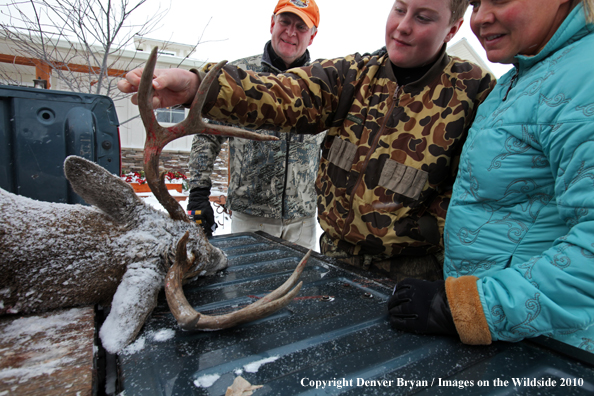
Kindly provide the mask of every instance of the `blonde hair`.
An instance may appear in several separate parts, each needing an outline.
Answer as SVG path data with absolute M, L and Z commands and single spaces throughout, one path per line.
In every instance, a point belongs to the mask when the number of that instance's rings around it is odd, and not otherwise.
M 453 24 L 460 19 L 464 17 L 465 12 L 469 5 L 469 0 L 450 0 L 450 8 L 452 12 L 452 15 L 450 19 L 450 24 L 454 25 Z M 585 0 L 588 1 L 594 1 L 594 0 Z

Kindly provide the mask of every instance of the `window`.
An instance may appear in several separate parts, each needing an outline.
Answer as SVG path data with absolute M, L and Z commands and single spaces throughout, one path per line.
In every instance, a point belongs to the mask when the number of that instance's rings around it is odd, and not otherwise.
M 170 123 L 174 124 L 183 121 L 185 117 L 185 107 L 177 105 L 179 106 L 163 108 L 155 110 L 157 121 L 161 123 Z

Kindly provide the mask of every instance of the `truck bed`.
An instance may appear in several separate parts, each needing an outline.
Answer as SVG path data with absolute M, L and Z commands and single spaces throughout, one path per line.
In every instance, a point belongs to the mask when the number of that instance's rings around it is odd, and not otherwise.
M 213 332 L 190 332 L 180 330 L 168 309 L 164 295 L 160 296 L 158 306 L 147 321 L 137 340 L 117 357 L 118 373 L 111 386 L 128 395 L 224 395 L 237 376 L 241 376 L 253 385 L 263 385 L 253 395 L 456 395 L 461 394 L 494 395 L 594 395 L 594 372 L 591 355 L 581 350 L 545 339 L 515 343 L 496 342 L 489 346 L 467 346 L 454 337 L 418 335 L 392 330 L 387 320 L 386 303 L 394 284 L 390 279 L 372 277 L 369 273 L 355 270 L 336 261 L 314 253 L 301 277 L 304 284 L 299 296 L 286 308 L 266 318 L 231 329 Z M 219 314 L 238 309 L 258 299 L 284 282 L 305 253 L 305 249 L 262 233 L 241 233 L 211 238 L 211 243 L 226 252 L 230 262 L 229 268 L 216 276 L 199 280 L 184 287 L 185 295 L 192 306 L 203 314 Z

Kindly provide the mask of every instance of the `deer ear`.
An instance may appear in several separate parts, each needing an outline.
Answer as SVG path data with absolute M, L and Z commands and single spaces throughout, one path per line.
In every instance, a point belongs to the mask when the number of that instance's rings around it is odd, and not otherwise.
M 95 206 L 119 223 L 126 223 L 133 219 L 134 209 L 144 204 L 129 185 L 97 164 L 77 156 L 68 156 L 64 163 L 64 172 L 66 177 L 70 182 L 73 190 L 89 204 Z

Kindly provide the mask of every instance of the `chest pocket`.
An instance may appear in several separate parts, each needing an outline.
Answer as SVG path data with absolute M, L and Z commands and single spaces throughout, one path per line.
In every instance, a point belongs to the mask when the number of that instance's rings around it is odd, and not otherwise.
M 412 199 L 417 200 L 425 185 L 428 178 L 428 173 L 422 170 L 407 166 L 391 159 L 387 159 L 380 176 L 379 185 L 396 193 Z
M 333 164 L 342 169 L 350 172 L 356 154 L 357 148 L 356 144 L 351 143 L 337 137 L 333 140 L 328 156 L 328 161 Z

